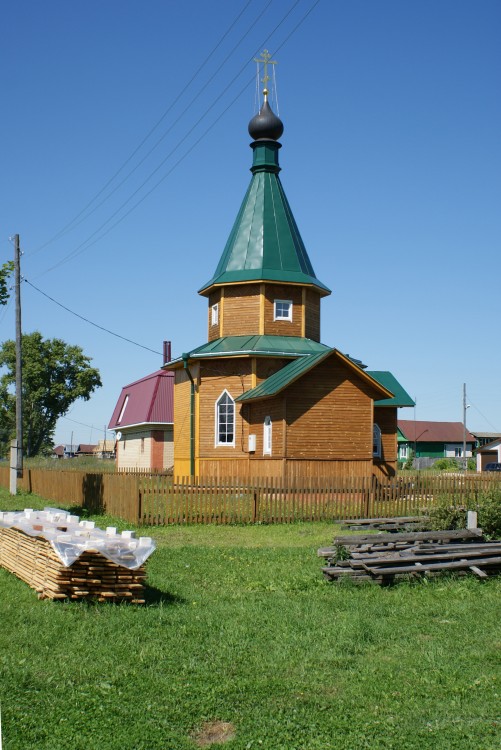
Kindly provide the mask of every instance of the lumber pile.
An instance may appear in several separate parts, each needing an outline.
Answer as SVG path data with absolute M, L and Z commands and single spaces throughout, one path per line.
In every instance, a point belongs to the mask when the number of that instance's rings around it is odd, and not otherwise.
M 335 537 L 333 547 L 318 549 L 318 555 L 327 559 L 327 564 L 322 570 L 326 579 L 337 581 L 348 578 L 357 583 L 365 581 L 385 584 L 401 577 L 433 576 L 445 571 L 453 571 L 462 574 L 473 573 L 481 579 L 501 572 L 501 540 L 485 541 L 479 528 L 466 530 L 417 532 L 394 534 L 347 535 Z
M 49 509 L 38 513 L 28 509 L 22 513 L 0 513 L 0 566 L 8 570 L 36 590 L 39 598 L 60 599 L 92 599 L 98 601 L 144 603 L 145 559 L 154 550 L 154 544 L 147 538 L 133 539 L 133 532 L 123 532 L 120 536 L 111 527 L 105 532 L 95 528 L 91 522 L 82 521 L 59 510 Z
M 347 519 L 341 528 L 345 530 L 368 530 L 391 531 L 410 531 L 419 529 L 429 520 L 427 516 L 409 516 L 405 517 L 388 517 L 355 519 Z

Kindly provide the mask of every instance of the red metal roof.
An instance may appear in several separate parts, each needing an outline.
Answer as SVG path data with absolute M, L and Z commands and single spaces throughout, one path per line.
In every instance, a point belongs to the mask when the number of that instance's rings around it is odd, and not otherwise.
M 432 442 L 455 443 L 462 443 L 464 438 L 464 428 L 462 422 L 442 422 L 426 421 L 404 420 L 398 420 L 398 428 L 406 439 L 411 442 Z M 466 442 L 471 443 L 476 443 L 475 437 L 467 430 L 466 433 Z
M 159 370 L 149 375 L 124 387 L 123 387 L 109 424 L 109 429 L 118 429 L 132 425 L 140 424 L 155 423 L 173 424 L 173 397 L 174 373 L 163 370 Z

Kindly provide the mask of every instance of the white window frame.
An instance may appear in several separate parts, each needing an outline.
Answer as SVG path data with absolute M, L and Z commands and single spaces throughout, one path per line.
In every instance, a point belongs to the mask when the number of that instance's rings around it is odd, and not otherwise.
M 293 300 L 287 300 L 275 299 L 274 302 L 274 321 L 280 320 L 283 321 L 288 321 L 292 322 L 293 308 Z M 287 314 L 281 314 L 286 312 L 284 309 L 279 306 L 288 305 Z
M 403 460 L 408 458 L 408 448 L 409 448 L 408 444 L 400 444 L 399 449 L 399 458 Z
M 125 411 L 129 400 L 129 394 L 126 394 L 126 395 L 117 420 L 117 424 L 118 426 L 121 422 L 124 416 Z
M 219 308 L 218 303 L 216 303 L 212 305 L 211 310 L 211 325 L 218 325 L 219 314 Z
M 235 401 L 226 388 L 215 402 L 215 446 L 217 447 L 221 446 L 230 447 L 235 447 L 236 418 L 235 409 Z M 232 415 L 233 437 L 233 441 L 221 441 L 220 420 L 220 409 L 221 403 L 226 397 L 229 399 L 229 403 L 232 407 Z
M 381 429 L 377 423 L 373 423 L 373 458 L 381 458 L 382 454 L 382 446 L 381 433 Z
M 272 421 L 270 416 L 266 416 L 263 425 L 263 455 L 272 455 Z

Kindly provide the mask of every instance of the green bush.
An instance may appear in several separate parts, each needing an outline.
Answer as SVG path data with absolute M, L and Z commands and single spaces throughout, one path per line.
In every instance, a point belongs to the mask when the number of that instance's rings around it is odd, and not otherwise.
M 455 458 L 441 458 L 433 463 L 433 469 L 441 471 L 456 471 L 462 467 Z
M 488 538 L 501 538 L 501 489 L 492 489 L 484 491 L 480 491 L 476 498 L 470 498 L 465 501 L 465 505 L 461 507 L 451 505 L 450 500 L 440 499 L 435 507 L 431 508 L 429 512 L 429 528 L 436 530 L 462 529 L 467 527 L 467 510 L 477 511 L 477 524 Z
M 478 525 L 483 531 L 486 536 L 493 538 L 501 538 L 501 489 L 491 489 L 479 493 L 475 506 L 471 509 L 477 511 L 478 519 Z
M 405 470 L 411 470 L 413 469 L 415 453 L 413 450 L 409 450 L 409 455 L 403 466 L 404 471 Z
M 430 509 L 428 514 L 429 518 L 429 528 L 433 530 L 439 530 L 462 529 L 466 528 L 466 510 L 462 508 L 450 504 L 450 499 L 439 498 L 437 505 Z

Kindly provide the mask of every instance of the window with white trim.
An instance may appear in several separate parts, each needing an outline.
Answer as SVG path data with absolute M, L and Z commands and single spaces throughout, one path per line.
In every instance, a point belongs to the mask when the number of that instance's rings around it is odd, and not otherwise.
M 216 422 L 215 426 L 216 436 L 216 446 L 223 445 L 230 446 L 234 446 L 235 442 L 235 403 L 226 389 L 216 402 Z
M 281 320 L 292 321 L 292 316 L 293 302 L 290 300 L 278 300 L 278 299 L 274 301 L 274 320 Z
M 402 459 L 407 459 L 408 457 L 408 445 L 406 444 L 401 444 L 399 447 L 399 458 Z
M 217 303 L 211 306 L 211 325 L 218 325 L 218 313 L 219 307 Z
M 373 457 L 381 458 L 382 453 L 381 434 L 381 430 L 379 426 L 374 422 L 373 429 Z
M 117 420 L 117 425 L 120 424 L 124 416 L 125 411 L 128 403 L 129 397 L 128 393 L 125 397 L 124 401 Z
M 264 421 L 263 428 L 263 455 L 272 455 L 272 422 L 270 416 L 266 416 Z

